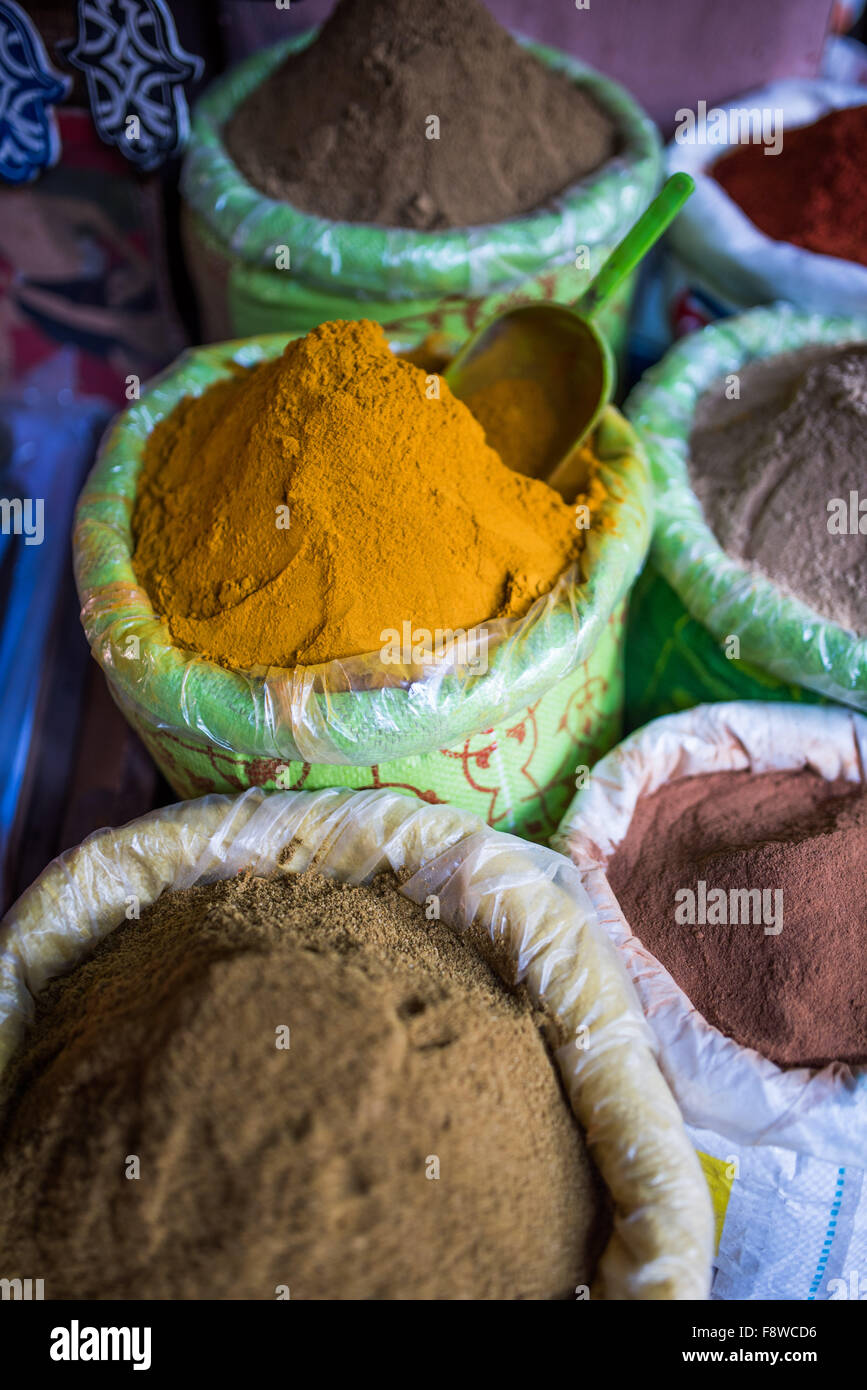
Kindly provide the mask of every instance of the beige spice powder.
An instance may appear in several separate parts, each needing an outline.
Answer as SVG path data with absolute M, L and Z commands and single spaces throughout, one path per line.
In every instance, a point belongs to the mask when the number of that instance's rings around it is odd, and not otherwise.
M 352 888 L 317 875 L 278 874 L 270 879 L 242 878 L 163 896 L 136 921 L 121 925 L 70 976 L 52 983 L 37 1000 L 37 1019 L 16 1061 L 0 1142 L 0 1221 L 7 1274 L 40 1272 L 47 1298 L 274 1299 L 288 1288 L 293 1299 L 540 1299 L 569 1297 L 590 1279 L 610 1228 L 608 1202 L 563 1093 L 545 1036 L 546 1022 L 522 992 L 507 989 L 471 943 L 401 895 L 393 877 Z

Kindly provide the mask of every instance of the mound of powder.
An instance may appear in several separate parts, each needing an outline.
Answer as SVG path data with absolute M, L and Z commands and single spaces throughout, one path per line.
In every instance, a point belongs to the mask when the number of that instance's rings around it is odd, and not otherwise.
M 548 1024 L 521 992 L 510 993 L 468 941 L 403 897 L 390 876 L 358 889 L 312 875 L 236 880 L 168 895 L 111 934 L 88 960 L 37 998 L 37 1018 L 18 1056 L 0 1138 L 0 1216 L 7 1276 L 38 1270 L 47 1298 L 208 1299 L 296 1299 L 540 1299 L 574 1296 L 575 1285 L 589 1282 L 610 1226 L 606 1197 L 565 1098 L 542 1030 Z
M 421 368 L 392 355 L 380 326 L 365 321 L 328 323 L 287 346 L 282 356 L 218 384 L 196 399 L 188 398 L 149 436 L 132 521 L 135 573 L 179 644 L 232 668 L 310 664 L 382 650 L 388 631 L 403 632 L 403 623 L 430 634 L 469 629 L 497 616 L 520 617 L 577 557 L 585 533 L 575 527 L 575 513 L 546 483 L 511 472 L 485 441 L 484 429 L 439 378 L 435 397 Z
M 492 223 L 533 210 L 614 155 L 618 138 L 613 121 L 588 93 L 523 50 L 476 0 L 343 0 L 310 48 L 287 59 L 237 110 L 225 128 L 226 147 L 247 180 L 271 197 L 335 220 L 429 229 Z
M 860 533 L 858 517 L 852 525 L 851 494 L 866 501 L 864 459 L 867 442 L 867 345 L 813 348 L 750 364 L 739 373 L 739 400 L 726 399 L 726 381 L 717 382 L 699 401 L 689 447 L 690 477 L 711 528 L 728 555 L 747 562 L 824 617 L 861 634 L 867 633 L 867 535 Z
M 628 834 L 608 865 L 608 878 L 634 933 L 670 972 L 700 1014 L 727 1035 L 783 1066 L 821 1067 L 834 1060 L 867 1063 L 867 797 L 862 788 L 803 772 L 725 773 L 682 778 L 639 801 Z M 741 894 L 754 892 L 749 906 Z
M 867 188 L 863 174 L 867 163 L 867 105 L 834 110 L 812 124 L 787 130 L 780 153 L 769 158 L 762 144 L 743 144 L 722 157 L 713 166 L 710 173 L 762 232 L 776 240 L 786 241 L 818 253 L 867 264 Z

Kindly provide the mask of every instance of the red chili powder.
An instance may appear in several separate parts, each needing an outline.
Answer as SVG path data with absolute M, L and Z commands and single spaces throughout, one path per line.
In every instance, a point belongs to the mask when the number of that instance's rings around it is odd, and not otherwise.
M 766 155 L 761 144 L 741 146 L 714 163 L 710 173 L 762 232 L 776 240 L 787 241 L 810 250 L 867 265 L 867 105 L 831 111 L 815 123 L 785 132 L 782 151 L 776 156 Z

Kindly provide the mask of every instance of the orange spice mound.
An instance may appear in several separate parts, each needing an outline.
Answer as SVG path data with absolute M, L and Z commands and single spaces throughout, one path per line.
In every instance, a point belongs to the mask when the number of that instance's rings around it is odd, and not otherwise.
M 511 471 L 486 443 L 484 430 L 442 380 L 391 354 L 381 326 L 361 321 L 327 323 L 288 345 L 279 359 L 239 371 L 198 398 L 187 398 L 152 433 L 145 451 L 132 523 L 135 573 L 178 644 L 234 669 L 321 663 L 381 649 L 386 632 L 408 622 L 431 633 L 471 628 L 497 616 L 520 617 L 577 557 L 585 534 L 575 525 L 575 512 L 546 483 Z

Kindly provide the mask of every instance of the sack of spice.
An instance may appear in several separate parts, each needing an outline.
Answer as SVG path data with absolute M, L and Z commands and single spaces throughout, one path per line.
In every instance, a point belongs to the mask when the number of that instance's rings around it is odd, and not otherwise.
M 851 493 L 861 485 L 865 413 L 863 403 L 865 364 L 856 346 L 867 340 L 867 319 L 810 315 L 785 305 L 756 309 L 688 336 L 647 372 L 624 406 L 648 451 L 655 499 L 655 521 L 650 560 L 630 600 L 627 673 L 627 727 L 704 700 L 748 699 L 834 700 L 867 710 L 867 622 L 864 611 L 863 521 L 851 516 Z M 847 344 L 853 344 L 854 360 L 847 365 Z
M 74 539 L 76 573 L 86 634 L 116 699 L 180 796 L 260 785 L 275 789 L 392 785 L 428 801 L 450 801 L 473 810 L 498 827 L 546 840 L 571 796 L 576 772 L 617 740 L 622 698 L 621 625 L 624 600 L 650 537 L 647 465 L 630 426 L 610 407 L 586 452 L 587 490 L 569 506 L 543 482 L 505 467 L 474 418 L 443 381 L 392 355 L 378 326 L 363 322 L 323 325 L 301 341 L 272 336 L 192 351 L 147 390 L 110 431 L 79 502 Z M 514 421 L 518 381 L 506 395 L 507 444 L 524 439 L 530 451 L 547 418 L 532 392 Z
M 72 1161 L 57 1166 L 55 1148 L 41 1210 L 57 1210 L 43 1255 L 58 1264 L 46 1277 L 46 1297 L 60 1297 L 75 1273 L 105 1296 L 139 1297 L 157 1288 L 187 1297 L 281 1297 L 282 1277 L 292 1277 L 292 1297 L 321 1297 L 324 1273 L 336 1297 L 406 1297 L 409 1286 L 440 1297 L 576 1296 L 571 1288 L 531 1293 L 547 1267 L 570 1268 L 576 1213 L 563 1211 L 558 1225 L 545 1191 L 568 1190 L 580 1155 L 555 1137 L 569 1117 L 558 1087 L 534 1072 L 533 1099 L 551 1128 L 536 1139 L 551 1160 L 540 1187 L 538 1154 L 525 1152 L 520 1134 L 496 1131 L 498 1180 L 492 1204 L 489 1167 L 461 1148 L 468 1124 L 475 1143 L 488 1145 L 496 1116 L 527 1104 L 486 1047 L 493 1035 L 512 1058 L 522 1037 L 540 1052 L 536 1026 L 521 999 L 544 1022 L 562 1082 L 615 1212 L 591 1287 L 593 1298 L 684 1299 L 706 1297 L 712 1229 L 710 1202 L 676 1106 L 659 1073 L 635 995 L 567 859 L 490 830 L 478 818 L 449 806 L 420 806 L 391 791 L 265 794 L 253 788 L 236 798 L 213 796 L 159 810 L 117 831 L 103 830 L 53 862 L 0 923 L 0 1077 L 5 1083 L 0 1155 L 4 1247 L 26 1252 L 32 1223 L 13 1215 L 34 1184 L 21 1151 L 36 1170 L 46 1162 L 45 1139 L 86 1114 L 90 1137 L 62 1146 Z M 407 999 L 386 1018 L 376 1014 L 390 965 L 367 954 L 402 902 L 405 922 L 389 947 L 393 971 L 416 959 Z M 283 971 L 282 994 L 269 983 L 280 967 L 278 937 L 292 936 L 301 915 L 312 924 L 295 966 L 316 973 L 316 990 L 295 998 Z M 408 1281 L 402 1288 L 380 1257 L 399 1232 L 430 1219 L 431 1201 L 452 1244 L 431 1236 L 439 1261 L 408 1241 L 397 1251 Z M 45 1067 L 53 1009 L 62 1032 L 84 1009 L 90 1020 L 63 1054 L 63 1096 L 44 1114 L 58 1072 Z M 172 980 L 147 972 L 139 992 L 120 974 L 156 927 L 161 931 Z M 110 1223 L 122 1222 L 105 1262 L 86 1263 L 87 1248 L 106 1230 L 102 1219 L 82 1226 L 78 1200 L 99 1186 Z M 341 1002 L 312 1029 L 304 1010 L 327 996 L 328 943 L 338 927 L 344 938 Z M 284 1110 L 275 1129 L 266 1105 L 251 1116 L 237 1081 L 255 1048 L 254 1080 Z M 420 1116 L 411 1096 L 386 1089 L 422 1069 L 435 1100 Z M 228 1000 L 234 1011 L 234 1050 L 200 1042 Z M 548 1210 L 549 1230 L 511 1230 L 505 1192 L 519 1209 Z M 461 1036 L 466 987 L 480 985 L 490 1014 Z M 317 1059 L 342 1095 L 296 1093 Z M 514 987 L 513 1003 L 466 958 L 468 943 Z M 145 1148 L 138 1182 L 126 1183 L 131 1133 Z M 136 1077 L 109 1118 L 101 1113 L 129 1065 Z M 108 1148 L 127 1156 L 115 1164 L 98 1142 L 91 1167 L 82 1156 L 102 1123 Z M 372 1041 L 360 1048 L 357 1033 L 340 1034 L 340 1017 L 349 1011 Z M 374 1058 L 362 1107 L 352 1092 L 354 1078 Z M 347 927 L 334 882 L 359 890 L 344 900 L 357 914 Z M 141 1130 L 157 1077 L 165 1075 L 164 1096 Z M 157 993 L 171 988 L 155 1028 L 147 1028 Z M 116 1018 L 114 1041 L 100 1052 L 105 1013 Z M 472 1061 L 455 1074 L 451 1054 L 470 1045 Z M 77 1230 L 81 1238 L 66 1267 L 59 1255 Z M 148 1047 L 147 1077 L 135 1055 L 135 1038 Z M 467 1183 L 481 1179 L 484 1188 L 466 1208 Z M 207 887 L 227 880 L 230 896 L 207 895 Z M 16 1153 L 3 1144 L 7 1133 L 25 1137 Z M 251 940 L 256 970 L 244 967 L 243 950 Z M 157 1211 L 161 1240 L 145 1238 Z M 509 1267 L 491 1265 L 489 1241 Z M 307 1181 L 311 1145 L 319 1176 Z M 448 1042 L 427 1036 L 436 1019 Z M 245 1140 L 245 1124 L 269 1142 Z M 374 1163 L 384 1139 L 392 1158 Z M 311 1240 L 321 1267 L 309 1265 Z M 268 924 L 282 902 L 276 933 Z M 469 1154 L 458 1173 L 451 1158 Z
M 627 967 L 659 1046 L 660 1064 L 682 1111 L 714 1197 L 718 1245 L 712 1296 L 729 1300 L 863 1298 L 857 1275 L 867 1257 L 867 1065 L 867 926 L 863 910 L 867 817 L 867 720 L 843 709 L 735 702 L 709 705 L 659 719 L 630 736 L 599 763 L 565 817 L 554 843 L 572 858 L 603 925 Z
M 665 271 L 669 318 L 676 324 L 686 313 L 704 322 L 757 305 L 782 300 L 819 313 L 859 314 L 867 312 L 867 206 L 863 173 L 867 151 L 867 96 L 858 85 L 815 79 L 786 79 L 707 111 L 705 120 L 685 123 L 666 151 L 669 171 L 684 170 L 696 179 L 696 190 L 669 233 L 670 256 Z
M 393 336 L 418 341 L 434 330 L 459 343 L 481 322 L 512 304 L 540 298 L 569 302 L 578 296 L 658 188 L 662 155 L 655 127 L 623 89 L 561 53 L 535 45 L 518 46 L 478 0 L 449 0 L 432 8 L 423 0 L 345 0 L 324 28 L 253 55 L 214 85 L 196 106 L 182 178 L 187 264 L 196 287 L 206 340 L 276 331 L 301 333 L 328 319 L 363 316 L 382 322 Z M 623 346 L 632 291 L 632 279 L 600 319 L 615 348 Z

